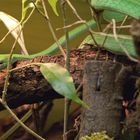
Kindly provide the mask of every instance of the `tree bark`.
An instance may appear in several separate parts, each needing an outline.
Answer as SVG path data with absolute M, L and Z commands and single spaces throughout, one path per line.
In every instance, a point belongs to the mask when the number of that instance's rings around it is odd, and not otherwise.
M 75 86 L 78 87 L 83 80 L 84 90 L 81 88 L 80 92 L 84 91 L 83 92 L 83 96 L 84 100 L 89 106 L 90 110 L 83 109 L 82 116 L 82 120 L 80 133 L 80 137 L 85 135 L 89 135 L 93 132 L 98 132 L 106 130 L 109 135 L 115 137 L 119 139 L 120 131 L 120 120 L 122 108 L 122 100 L 124 96 L 129 96 L 125 98 L 127 100 L 130 96 L 131 93 L 133 99 L 133 89 L 130 94 L 128 90 L 125 95 L 121 95 L 124 94 L 124 85 L 128 85 L 125 87 L 130 89 L 132 85 L 130 87 L 126 81 L 131 74 L 136 76 L 140 76 L 139 69 L 135 69 L 135 67 L 126 68 L 122 67 L 122 63 L 131 65 L 134 64 L 127 60 L 122 57 L 118 57 L 115 64 L 113 61 L 105 61 L 105 56 L 106 52 L 102 51 L 97 60 L 95 61 L 90 61 L 95 59 L 96 54 L 96 50 L 91 48 L 86 48 L 84 49 L 72 50 L 70 54 L 70 66 L 71 64 L 70 72 L 73 78 Z M 65 65 L 65 61 L 62 55 L 57 55 L 53 56 L 48 56 L 38 57 L 32 60 L 19 61 L 13 64 L 11 68 L 17 68 L 11 73 L 6 100 L 10 108 L 15 108 L 24 104 L 31 104 L 43 101 L 54 100 L 52 99 L 64 98 L 55 92 L 47 81 L 41 74 L 38 66 L 26 67 L 22 67 L 33 62 L 39 62 L 46 63 L 51 62 L 57 63 L 63 66 Z M 0 96 L 1 96 L 3 89 L 4 82 L 6 74 L 6 70 L 2 70 L 0 73 Z M 113 60 L 115 55 L 109 54 L 109 59 Z M 0 103 L 0 110 L 4 109 Z M 139 114 L 137 118 L 135 122 L 139 119 Z M 134 85 L 133 83 L 133 88 L 135 88 Z M 84 78 L 82 77 L 84 73 Z
M 39 67 L 37 66 L 29 67 L 31 66 L 26 67 L 22 67 L 33 62 L 38 62 L 47 63 L 52 62 L 57 63 L 63 66 L 65 65 L 65 61 L 63 57 L 63 55 L 59 54 L 61 55 L 49 56 L 37 57 L 37 58 L 30 60 L 19 61 L 11 66 L 13 67 L 11 68 L 15 68 L 18 70 L 13 71 L 10 78 L 6 100 L 10 108 L 15 108 L 24 104 L 29 104 L 36 103 L 42 101 L 46 101 L 60 98 L 64 98 L 58 94 L 54 91 L 50 85 L 40 72 Z M 73 78 L 75 86 L 78 87 L 80 84 L 82 80 L 83 76 L 83 67 L 85 63 L 85 61 L 94 59 L 95 55 L 95 50 L 94 50 L 90 48 L 86 48 L 84 49 L 72 50 L 70 56 L 71 61 L 70 63 L 71 65 L 70 72 Z M 0 70 L 0 96 L 2 93 L 3 87 L 6 74 L 6 70 L 2 70 L 1 72 Z M 0 109 L 1 111 L 4 107 L 0 104 Z
M 122 110 L 123 89 L 123 86 L 126 79 L 130 74 L 130 71 L 127 69 L 121 67 L 123 66 L 119 63 L 115 63 L 111 61 L 106 62 L 104 61 L 88 61 L 85 66 L 84 72 L 83 85 L 83 99 L 85 103 L 87 103 L 90 109 L 89 110 L 85 109 L 83 109 L 81 121 L 80 133 L 80 137 L 96 132 L 106 131 L 108 135 L 117 139 L 118 140 L 120 136 L 120 129 L 121 131 L 120 121 Z

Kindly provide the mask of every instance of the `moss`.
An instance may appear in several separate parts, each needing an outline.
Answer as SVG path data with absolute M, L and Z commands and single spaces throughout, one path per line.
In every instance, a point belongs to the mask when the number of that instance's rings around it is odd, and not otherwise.
M 113 138 L 111 138 L 107 135 L 105 131 L 101 131 L 103 132 L 99 132 L 91 134 L 91 136 L 85 136 L 80 139 L 81 140 L 113 140 Z

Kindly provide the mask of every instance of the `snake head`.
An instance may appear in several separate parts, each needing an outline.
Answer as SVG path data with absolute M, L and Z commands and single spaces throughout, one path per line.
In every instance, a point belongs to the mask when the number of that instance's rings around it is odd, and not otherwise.
M 0 55 L 0 70 L 4 69 L 7 65 L 8 59 L 7 55 Z
M 1 70 L 5 68 L 6 68 L 7 65 L 8 64 L 0 60 L 0 70 Z
M 0 65 L 4 63 L 2 62 L 4 61 L 0 60 Z

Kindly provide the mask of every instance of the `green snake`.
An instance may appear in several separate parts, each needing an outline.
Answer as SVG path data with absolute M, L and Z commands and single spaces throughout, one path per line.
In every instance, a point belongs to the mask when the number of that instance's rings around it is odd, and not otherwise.
M 128 4 L 129 0 L 120 0 L 116 1 L 112 0 L 91 0 L 91 5 L 98 9 L 108 9 L 116 11 L 120 11 L 121 9 L 121 12 L 131 16 L 137 19 L 138 19 L 138 15 L 140 12 L 140 9 L 138 3 L 132 3 L 131 8 L 124 5 Z M 13 54 L 12 57 L 11 63 L 13 63 L 19 60 L 29 59 L 33 59 L 34 57 L 46 55 L 51 55 L 58 51 L 59 49 L 56 43 L 55 43 L 52 45 L 47 49 L 38 53 L 27 56 L 18 54 Z M 88 31 L 88 28 L 95 28 L 96 26 L 96 22 L 93 20 L 87 21 L 88 27 L 85 25 L 81 25 L 77 27 L 69 32 L 69 41 L 73 40 L 75 38 L 83 33 Z M 126 55 L 122 48 L 118 47 L 117 48 L 112 45 L 111 47 L 110 43 L 114 43 L 114 41 L 108 39 L 106 42 L 106 45 L 102 46 L 107 50 L 112 52 L 115 54 L 117 54 Z M 127 40 L 122 40 L 122 44 L 123 42 L 127 50 L 131 56 L 137 58 L 137 54 L 136 53 L 133 45 L 133 41 L 131 37 Z M 7 65 L 9 54 L 0 54 L 0 70 L 6 67 Z M 58 40 L 61 46 L 64 47 L 66 43 L 65 35 Z M 104 39 L 105 38 L 99 38 L 99 36 L 95 37 L 96 40 L 97 38 L 99 46 L 100 44 L 101 46 Z M 132 10 L 133 8 L 133 12 Z M 137 12 L 138 10 L 139 12 Z
M 50 55 L 51 55 L 58 51 L 59 49 L 56 43 L 55 43 L 52 45 L 47 49 L 38 53 L 34 54 L 28 56 L 19 54 L 13 54 L 12 57 L 11 64 L 12 64 L 17 61 L 20 60 L 28 59 L 32 59 L 39 56 Z M 81 34 L 87 31 L 89 26 L 91 28 L 92 28 L 96 27 L 96 24 L 94 20 L 89 21 L 87 24 L 88 24 L 88 28 L 86 25 L 82 25 L 76 28 L 69 32 L 69 38 L 70 42 L 72 40 Z M 7 65 L 9 54 L 0 54 L 0 70 L 6 67 Z M 64 35 L 63 37 L 62 37 L 58 40 L 61 46 L 64 47 L 66 43 L 66 40 Z

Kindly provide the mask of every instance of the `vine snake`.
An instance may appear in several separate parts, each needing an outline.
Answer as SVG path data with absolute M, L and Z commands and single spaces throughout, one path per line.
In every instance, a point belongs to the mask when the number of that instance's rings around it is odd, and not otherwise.
M 129 1 L 123 0 L 114 1 L 112 0 L 91 0 L 90 2 L 91 6 L 98 10 L 103 10 L 107 9 L 108 10 L 118 11 L 125 14 L 137 19 L 139 18 L 139 13 L 140 9 L 139 7 L 139 3 L 131 1 L 131 4 Z M 51 55 L 55 53 L 59 48 L 58 49 L 57 43 L 55 43 L 52 45 L 47 49 L 38 53 L 27 56 L 18 54 L 13 54 L 12 57 L 11 64 L 19 60 L 28 59 L 33 59 L 34 57 L 46 55 Z M 85 25 L 82 25 L 77 27 L 71 31 L 69 33 L 69 41 L 73 40 L 75 38 L 85 32 L 88 31 L 88 28 L 92 28 L 96 27 L 96 22 L 93 20 L 91 20 L 87 22 L 88 26 Z M 103 46 L 104 48 L 105 49 L 112 52 L 112 53 L 117 54 L 126 55 L 122 48 L 118 47 L 114 47 L 114 46 L 109 44 L 113 43 L 115 42 L 108 41 L 106 44 L 106 46 Z M 136 55 L 135 50 L 133 44 L 133 40 L 131 39 L 129 40 L 123 40 L 123 42 L 127 42 L 125 48 L 126 46 L 126 48 L 132 57 L 138 58 L 137 53 Z M 6 67 L 7 65 L 9 54 L 0 54 L 0 70 Z M 61 46 L 64 47 L 66 43 L 65 35 L 58 40 Z M 101 44 L 99 39 L 98 43 Z
M 119 11 L 132 17 L 138 19 L 139 17 L 139 13 L 138 11 L 140 10 L 139 5 L 139 3 L 133 2 L 131 2 L 131 5 L 127 3 L 129 3 L 129 1 L 123 0 L 116 1 L 108 0 L 91 0 L 91 6 L 95 8 L 96 9 L 102 10 L 109 9 L 115 11 Z M 51 55 L 55 53 L 59 48 L 58 49 L 57 43 L 55 43 L 52 45 L 47 49 L 38 53 L 27 56 L 18 54 L 13 54 L 12 57 L 11 64 L 19 60 L 28 59 L 33 59 L 34 57 L 46 55 Z M 69 33 L 69 41 L 73 40 L 75 38 L 85 32 L 88 31 L 88 28 L 92 28 L 96 27 L 96 22 L 93 20 L 87 21 L 88 27 L 86 25 L 82 25 L 77 27 L 71 31 Z M 109 42 L 109 40 L 107 44 L 106 42 L 106 46 L 103 46 L 104 48 L 105 49 L 112 52 L 112 53 L 117 54 L 126 55 L 122 48 L 118 47 L 115 47 L 109 43 L 115 43 L 113 42 Z M 131 39 L 127 41 L 123 40 L 123 42 L 128 42 L 125 47 L 127 49 L 131 56 L 136 58 L 138 57 L 134 50 L 133 41 L 132 39 Z M 0 54 L 0 70 L 6 67 L 7 65 L 9 54 Z M 64 47 L 66 43 L 65 35 L 58 40 L 61 46 Z M 98 42 L 100 46 L 100 39 Z M 130 7 L 128 6 L 130 5 Z
M 49 48 L 38 53 L 34 54 L 28 56 L 19 54 L 14 54 L 12 55 L 11 64 L 12 64 L 19 60 L 30 59 L 32 59 L 39 56 L 50 55 L 51 55 L 58 51 L 59 49 L 56 43 L 52 44 Z M 73 40 L 75 38 L 81 34 L 82 34 L 87 31 L 88 31 L 88 28 L 92 28 L 96 27 L 96 24 L 94 20 L 91 20 L 87 22 L 88 26 L 88 27 L 85 25 L 84 24 L 77 27 L 71 31 L 69 33 L 69 41 Z M 9 54 L 0 54 L 0 70 L 6 67 L 7 65 Z M 64 47 L 66 43 L 66 41 L 65 36 L 63 36 L 58 40 L 61 46 Z
M 50 55 L 51 55 L 58 51 L 59 49 L 59 48 L 55 42 L 53 45 L 52 45 L 47 49 L 38 53 L 33 54 L 28 56 L 19 54 L 14 54 L 12 55 L 11 64 L 19 60 L 32 59 L 39 56 Z M 95 28 L 96 26 L 96 22 L 93 20 L 87 21 L 88 27 L 85 25 L 84 24 L 77 27 L 69 32 L 69 41 L 73 40 L 75 38 L 81 34 L 82 34 L 90 29 L 87 28 Z M 108 51 L 109 51 L 115 54 L 126 55 L 126 54 L 123 49 L 119 47 L 116 47 L 112 44 L 116 44 L 115 43 L 110 37 L 106 42 L 106 46 L 101 46 Z M 125 42 L 125 47 L 128 52 L 129 52 L 131 56 L 137 58 L 137 53 L 136 55 L 135 50 L 133 46 L 133 40 L 131 39 L 129 40 L 123 40 L 124 44 Z M 9 54 L 0 54 L 0 70 L 6 67 L 7 65 Z M 61 46 L 64 47 L 66 43 L 66 41 L 65 36 L 63 36 L 58 40 Z M 96 34 L 95 36 L 95 39 L 98 39 L 97 40 L 99 45 L 101 45 L 104 38 L 99 39 L 98 37 L 96 38 Z M 110 45 L 111 43 L 112 45 Z

